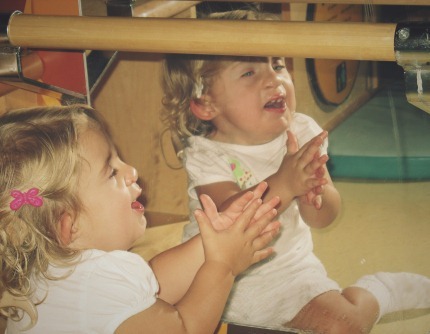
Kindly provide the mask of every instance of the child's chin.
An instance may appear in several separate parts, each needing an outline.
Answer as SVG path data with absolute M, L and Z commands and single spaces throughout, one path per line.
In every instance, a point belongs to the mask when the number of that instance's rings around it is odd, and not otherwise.
M 140 236 L 143 235 L 146 230 L 147 226 L 147 221 L 145 217 L 143 216 L 142 215 L 142 219 L 138 222 L 140 231 Z

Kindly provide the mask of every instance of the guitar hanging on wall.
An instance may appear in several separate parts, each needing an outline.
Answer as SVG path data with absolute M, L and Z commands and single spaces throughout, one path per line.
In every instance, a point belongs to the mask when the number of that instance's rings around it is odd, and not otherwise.
M 353 88 L 359 67 L 360 61 L 356 60 L 320 59 L 306 59 L 306 67 L 313 94 L 323 110 L 329 112 L 346 100 Z M 363 21 L 364 17 L 363 12 L 363 6 L 359 5 L 343 4 L 309 4 L 307 7 L 307 15 L 306 19 L 309 21 L 331 21 L 358 22 Z

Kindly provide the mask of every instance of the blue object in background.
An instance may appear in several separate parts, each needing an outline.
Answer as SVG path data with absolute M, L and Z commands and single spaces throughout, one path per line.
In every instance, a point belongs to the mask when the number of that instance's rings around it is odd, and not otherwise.
M 329 159 L 328 167 L 333 178 L 362 179 L 403 181 L 412 180 L 430 180 L 430 115 L 409 103 L 405 95 L 404 83 L 396 81 L 383 89 L 333 130 L 329 134 Z

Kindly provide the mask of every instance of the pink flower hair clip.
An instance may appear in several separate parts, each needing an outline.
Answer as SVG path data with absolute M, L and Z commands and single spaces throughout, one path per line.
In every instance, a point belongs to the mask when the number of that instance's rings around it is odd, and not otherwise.
M 28 204 L 34 207 L 39 207 L 43 205 L 43 201 L 42 197 L 36 195 L 39 193 L 39 189 L 35 188 L 31 188 L 26 192 L 22 192 L 18 190 L 12 190 L 11 192 L 11 196 L 14 197 L 14 201 L 13 199 L 10 204 L 10 208 L 15 211 L 16 211 L 22 207 L 23 205 Z

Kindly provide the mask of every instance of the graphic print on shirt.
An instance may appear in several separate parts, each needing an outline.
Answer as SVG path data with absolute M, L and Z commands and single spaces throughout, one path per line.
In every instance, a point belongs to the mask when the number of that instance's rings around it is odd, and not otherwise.
M 251 171 L 238 160 L 233 158 L 229 158 L 228 160 L 230 164 L 230 167 L 232 171 L 237 183 L 242 190 L 250 187 L 256 184 L 257 182 Z

